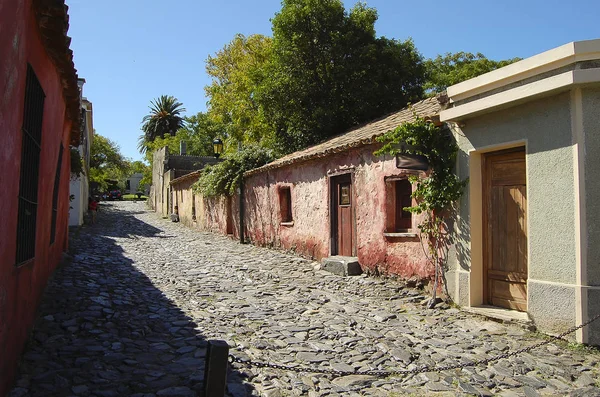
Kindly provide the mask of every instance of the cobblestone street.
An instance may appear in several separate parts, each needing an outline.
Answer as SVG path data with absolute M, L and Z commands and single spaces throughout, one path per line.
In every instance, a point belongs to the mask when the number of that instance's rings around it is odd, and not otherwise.
M 57 271 L 46 291 L 34 330 L 20 364 L 19 374 L 10 396 L 201 396 L 207 339 L 226 339 L 237 356 L 293 366 L 350 371 L 413 369 L 418 366 L 463 363 L 509 352 L 541 341 L 541 336 L 515 326 L 497 323 L 448 307 L 425 310 L 421 293 L 397 281 L 363 276 L 343 278 L 318 270 L 317 263 L 277 251 L 245 245 L 222 236 L 190 230 L 147 211 L 144 202 L 101 203 L 97 224 L 82 227 L 71 239 L 71 261 Z M 552 343 L 532 351 L 482 366 L 405 376 L 376 377 L 364 375 L 339 376 L 245 367 L 235 364 L 229 375 L 228 393 L 233 396 L 400 396 L 404 395 L 547 396 L 600 396 L 600 356 L 596 351 Z

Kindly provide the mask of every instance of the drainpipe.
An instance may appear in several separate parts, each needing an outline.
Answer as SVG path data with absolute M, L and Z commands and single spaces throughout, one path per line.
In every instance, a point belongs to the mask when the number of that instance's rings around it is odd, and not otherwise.
M 245 213 L 244 206 L 244 182 L 243 175 L 240 181 L 239 192 L 239 230 L 240 242 L 241 244 L 245 244 L 245 238 L 244 233 L 245 235 L 244 224 L 244 211 Z

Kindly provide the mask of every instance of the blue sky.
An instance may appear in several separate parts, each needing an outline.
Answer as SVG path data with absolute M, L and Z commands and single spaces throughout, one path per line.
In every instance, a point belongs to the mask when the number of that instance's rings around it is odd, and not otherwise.
M 118 0 L 66 0 L 69 6 L 71 46 L 79 76 L 85 78 L 84 94 L 94 105 L 94 126 L 97 132 L 117 142 L 125 156 L 134 159 L 141 159 L 136 147 L 142 119 L 152 99 L 164 94 L 176 96 L 191 115 L 206 109 L 205 87 L 209 82 L 205 69 L 205 60 L 229 42 L 236 33 L 271 35 L 270 19 L 281 7 L 280 0 Z M 412 37 L 419 51 L 427 58 L 441 53 L 462 51 L 480 52 L 495 60 L 517 57 L 525 58 L 572 41 L 600 38 L 600 1 L 594 0 L 573 2 L 550 0 L 505 0 L 499 1 L 465 0 L 420 2 L 397 0 L 371 0 L 366 3 L 378 10 L 379 18 L 376 27 L 378 35 L 402 40 Z M 345 6 L 349 8 L 356 2 L 345 0 Z

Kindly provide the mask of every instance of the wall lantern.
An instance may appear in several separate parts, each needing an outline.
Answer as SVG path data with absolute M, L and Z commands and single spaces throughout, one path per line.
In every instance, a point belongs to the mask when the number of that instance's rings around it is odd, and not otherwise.
M 223 143 L 221 139 L 217 138 L 213 140 L 213 152 L 216 159 L 217 157 L 217 160 L 223 151 Z

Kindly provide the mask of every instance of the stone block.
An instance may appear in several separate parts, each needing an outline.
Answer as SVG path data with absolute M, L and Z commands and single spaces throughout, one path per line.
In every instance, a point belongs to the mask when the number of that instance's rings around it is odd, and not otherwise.
M 358 258 L 354 257 L 340 256 L 333 256 L 328 258 L 324 258 L 322 265 L 323 270 L 327 271 L 340 276 L 350 276 L 359 275 L 363 272 L 358 261 Z

